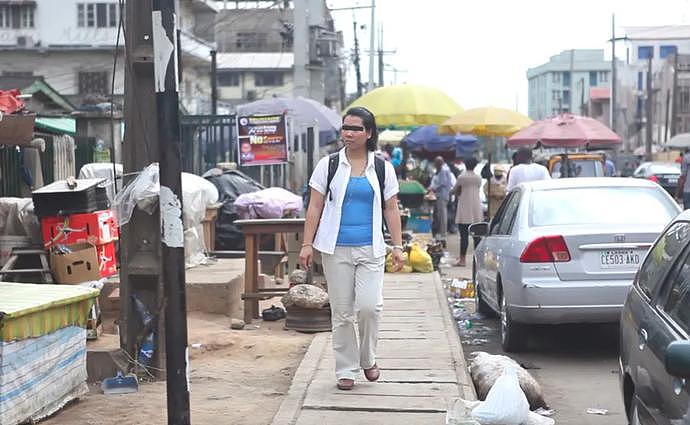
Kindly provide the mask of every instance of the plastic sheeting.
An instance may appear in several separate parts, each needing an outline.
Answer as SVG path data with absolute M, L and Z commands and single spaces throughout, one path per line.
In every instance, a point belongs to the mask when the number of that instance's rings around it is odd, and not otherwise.
M 18 198 L 6 197 L 0 199 L 0 236 L 24 236 L 30 238 L 32 243 L 42 245 L 42 239 L 40 223 L 34 212 L 33 202 L 31 198 Z
M 115 196 L 115 187 L 113 175 L 113 171 L 114 167 L 112 163 L 90 163 L 83 165 L 79 173 L 79 179 L 87 179 L 100 178 L 108 180 L 104 184 L 109 201 L 113 203 Z M 115 169 L 117 174 L 117 178 L 121 179 L 123 174 L 123 168 L 122 164 L 115 164 Z M 119 179 L 118 188 L 122 185 Z
M 218 201 L 218 191 L 214 185 L 201 177 L 187 173 L 182 173 L 181 177 L 182 185 L 182 193 L 185 255 L 186 267 L 192 267 L 206 262 L 203 227 L 202 223 L 208 206 Z M 152 215 L 156 211 L 160 191 L 159 170 L 158 164 L 154 163 L 146 167 L 135 179 L 116 195 L 114 206 L 118 219 L 119 225 L 123 226 L 130 221 L 135 207 Z
M 282 188 L 276 187 L 272 187 L 267 189 L 255 192 L 240 195 L 235 202 L 236 209 L 240 217 L 244 219 L 252 219 L 261 218 L 265 219 L 274 218 L 281 218 L 293 213 L 299 213 L 302 209 L 302 197 L 298 196 Z
M 234 225 L 234 221 L 239 218 L 235 205 L 235 201 L 241 194 L 255 192 L 262 190 L 263 186 L 240 171 L 234 170 L 222 171 L 218 169 L 212 169 L 203 176 L 218 189 L 219 195 L 219 200 L 222 204 L 216 220 L 216 249 L 223 250 L 244 250 L 244 236 L 237 226 Z

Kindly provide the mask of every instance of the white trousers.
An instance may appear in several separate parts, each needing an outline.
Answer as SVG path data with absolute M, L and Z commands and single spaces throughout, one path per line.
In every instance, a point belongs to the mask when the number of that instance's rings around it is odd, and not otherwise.
M 337 246 L 333 255 L 322 253 L 322 262 L 327 283 L 332 317 L 332 338 L 336 364 L 336 379 L 355 379 L 361 368 L 367 369 L 373 367 L 376 361 L 376 350 L 379 325 L 383 304 L 382 292 L 385 257 L 374 257 L 372 246 L 358 247 L 345 247 Z M 355 326 L 355 319 L 358 325 L 359 340 L 358 344 Z

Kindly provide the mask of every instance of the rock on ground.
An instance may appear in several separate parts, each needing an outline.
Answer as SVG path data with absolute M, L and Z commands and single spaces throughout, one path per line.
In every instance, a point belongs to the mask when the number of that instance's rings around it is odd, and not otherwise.
M 310 309 L 320 309 L 328 304 L 328 294 L 322 289 L 314 285 L 300 284 L 292 287 L 282 299 L 282 304 L 286 307 L 290 307 L 295 306 Z

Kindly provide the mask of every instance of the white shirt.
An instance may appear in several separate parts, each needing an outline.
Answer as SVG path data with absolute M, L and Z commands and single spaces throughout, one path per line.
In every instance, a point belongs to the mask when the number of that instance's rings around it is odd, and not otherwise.
M 334 254 L 340 226 L 342 206 L 351 172 L 351 166 L 348 161 L 343 147 L 339 152 L 339 165 L 331 183 L 331 191 L 324 201 L 324 206 L 313 244 L 315 249 L 328 254 Z M 381 197 L 378 180 L 375 169 L 373 152 L 368 152 L 368 164 L 365 169 L 365 175 L 374 192 L 374 203 L 372 211 L 373 226 L 372 243 L 374 255 L 378 257 L 385 255 L 385 245 L 382 230 L 382 208 Z M 325 196 L 326 192 L 329 156 L 325 156 L 317 163 L 308 185 Z M 385 160 L 384 199 L 388 200 L 399 192 L 399 187 L 394 168 L 390 162 Z
M 539 164 L 533 163 L 528 164 L 520 164 L 515 166 L 510 169 L 507 187 L 507 191 L 509 191 L 520 184 L 526 182 L 552 179 L 547 168 Z

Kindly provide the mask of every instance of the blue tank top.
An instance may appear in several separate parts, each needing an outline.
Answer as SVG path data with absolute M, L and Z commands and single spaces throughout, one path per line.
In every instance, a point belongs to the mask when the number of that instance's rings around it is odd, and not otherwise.
M 365 176 L 360 177 L 350 177 L 347 187 L 341 211 L 341 220 L 336 245 L 339 246 L 365 246 L 372 245 L 373 237 L 373 213 L 374 191 Z

